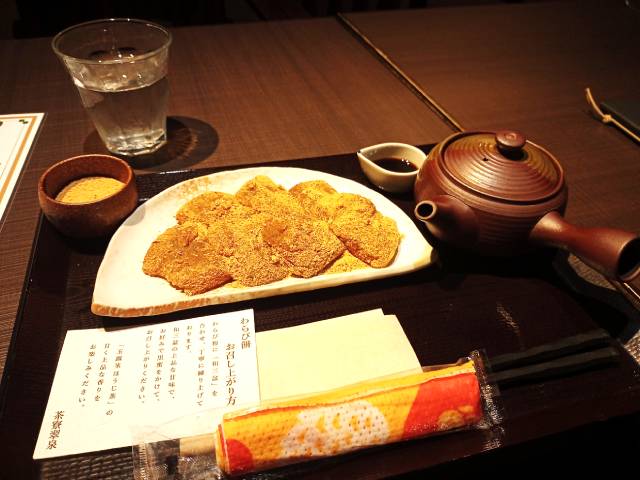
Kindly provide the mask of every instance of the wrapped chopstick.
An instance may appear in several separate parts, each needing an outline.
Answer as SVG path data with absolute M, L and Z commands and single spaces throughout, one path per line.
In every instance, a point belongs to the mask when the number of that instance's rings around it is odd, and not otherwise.
M 452 365 L 423 368 L 422 372 L 405 373 L 364 382 L 317 394 L 266 402 L 253 407 L 226 413 L 212 436 L 214 451 L 208 454 L 202 468 L 209 469 L 209 478 L 221 478 L 253 473 L 293 464 L 331 457 L 362 449 L 463 429 L 483 427 L 493 423 L 487 410 L 493 399 L 488 401 L 483 369 L 479 354 L 473 352 L 474 359 L 465 358 Z M 211 443 L 206 437 L 195 440 L 181 439 L 180 458 L 189 460 L 183 463 L 194 473 L 196 450 L 202 455 L 208 448 L 202 448 Z M 159 480 L 167 477 L 157 476 L 141 477 L 145 480 Z M 181 478 L 190 478 L 183 470 Z M 187 444 L 193 455 L 186 451 Z
M 334 456 L 369 447 L 397 442 L 479 424 L 484 418 L 480 385 L 473 362 L 469 360 L 454 365 L 401 376 L 396 376 L 345 387 L 321 394 L 262 405 L 224 415 L 215 437 L 215 453 L 218 466 L 229 475 L 265 470 L 284 465 Z

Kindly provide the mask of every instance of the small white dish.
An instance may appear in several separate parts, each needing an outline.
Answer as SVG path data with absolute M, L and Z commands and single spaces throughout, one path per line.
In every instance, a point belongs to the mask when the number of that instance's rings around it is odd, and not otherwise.
M 426 159 L 426 154 L 417 148 L 411 145 L 400 143 L 383 143 L 359 149 L 357 154 L 361 168 L 369 180 L 376 186 L 385 191 L 393 193 L 399 193 L 408 191 L 413 188 L 418 172 Z M 415 170 L 407 172 L 402 172 L 392 171 L 382 167 L 376 163 L 384 159 L 395 159 L 401 164 L 401 159 L 409 162 L 415 166 Z

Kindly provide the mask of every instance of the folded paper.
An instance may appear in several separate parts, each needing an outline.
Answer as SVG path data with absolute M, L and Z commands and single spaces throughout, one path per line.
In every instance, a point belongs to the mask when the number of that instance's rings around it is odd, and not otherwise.
M 261 401 L 267 401 L 286 397 L 308 395 L 400 372 L 422 371 L 419 361 L 398 319 L 391 315 L 384 315 L 382 309 L 378 309 L 290 327 L 257 333 L 257 350 Z

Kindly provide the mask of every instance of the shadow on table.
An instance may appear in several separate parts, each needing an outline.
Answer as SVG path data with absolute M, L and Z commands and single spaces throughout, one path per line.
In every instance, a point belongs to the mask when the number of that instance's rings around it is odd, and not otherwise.
M 511 303 L 512 308 L 519 305 L 522 314 L 533 307 L 525 305 L 531 300 L 525 300 L 522 305 L 517 301 L 519 294 L 506 291 L 512 288 L 528 290 L 530 294 L 538 303 L 566 301 L 571 296 L 576 304 L 593 313 L 593 319 L 598 325 L 624 344 L 640 330 L 640 310 L 636 309 L 620 292 L 599 273 L 568 252 L 551 248 L 536 249 L 521 255 L 500 257 L 479 255 L 470 251 L 459 249 L 443 243 L 432 237 L 427 230 L 421 229 L 437 253 L 436 264 L 443 275 L 432 279 L 441 291 L 457 292 L 469 287 L 468 283 L 482 277 L 491 278 L 495 288 L 494 299 L 506 305 Z M 554 290 L 567 292 L 567 299 L 562 295 L 556 298 L 537 297 L 541 291 L 554 296 Z M 554 287 L 548 290 L 536 285 L 536 281 Z M 481 287 L 483 283 L 478 283 L 476 287 Z
M 553 265 L 555 271 L 565 284 L 574 292 L 582 296 L 590 308 L 597 304 L 605 304 L 621 314 L 620 316 L 614 315 L 608 315 L 606 329 L 615 337 L 625 344 L 640 331 L 640 310 L 628 299 L 599 273 L 585 264 L 573 255 L 567 252 L 559 251 L 554 260 Z
M 167 118 L 167 125 L 168 141 L 162 148 L 151 154 L 132 157 L 118 156 L 129 163 L 133 168 L 151 171 L 183 170 L 191 167 L 206 159 L 218 148 L 219 138 L 217 131 L 207 123 L 192 117 L 172 116 Z M 84 153 L 101 153 L 110 154 L 95 129 L 86 139 L 84 143 Z

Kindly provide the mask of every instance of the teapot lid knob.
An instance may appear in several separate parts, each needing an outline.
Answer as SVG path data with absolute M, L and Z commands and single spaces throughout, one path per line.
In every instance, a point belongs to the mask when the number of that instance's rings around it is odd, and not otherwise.
M 496 142 L 499 150 L 504 153 L 512 153 L 520 151 L 526 143 L 526 139 L 524 135 L 518 132 L 514 131 L 504 130 L 496 132 L 495 137 Z

